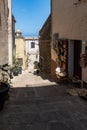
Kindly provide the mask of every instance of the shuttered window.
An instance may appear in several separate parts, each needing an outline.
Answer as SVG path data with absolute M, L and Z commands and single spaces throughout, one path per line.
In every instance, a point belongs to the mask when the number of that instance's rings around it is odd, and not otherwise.
M 35 48 L 35 42 L 31 42 L 31 48 Z

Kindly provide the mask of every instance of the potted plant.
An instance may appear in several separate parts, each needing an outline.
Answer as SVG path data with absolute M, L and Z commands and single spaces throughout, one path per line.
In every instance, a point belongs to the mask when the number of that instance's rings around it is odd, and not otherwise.
M 13 72 L 13 73 L 14 76 L 18 76 L 18 72 L 19 74 L 18 70 L 18 66 L 13 66 L 12 70 Z
M 23 67 L 19 66 L 18 73 L 21 74 L 22 74 L 22 68 Z
M 16 58 L 14 58 L 12 70 L 14 76 L 18 76 L 19 70 L 19 64 Z
M 9 68 L 8 64 L 3 64 L 5 65 L 0 65 L 0 110 L 2 110 L 6 99 L 7 96 L 8 98 L 8 93 L 10 86 L 11 80 L 10 79 L 9 72 Z

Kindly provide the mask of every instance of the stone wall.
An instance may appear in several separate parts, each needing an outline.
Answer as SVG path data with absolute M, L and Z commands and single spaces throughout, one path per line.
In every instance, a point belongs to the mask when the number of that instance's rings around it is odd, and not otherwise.
M 21 37 L 19 38 L 16 37 L 15 39 L 16 51 L 16 58 L 19 59 L 17 58 L 22 58 L 23 62 L 22 67 L 25 71 L 26 68 L 26 57 L 27 59 L 26 54 L 26 47 L 25 43 L 24 38 Z
M 51 72 L 51 41 L 50 43 L 51 39 L 51 17 L 50 15 L 40 31 L 39 35 L 40 34 L 39 44 L 39 48 L 40 52 L 39 50 L 40 56 L 40 66 L 41 72 L 43 72 L 45 74 L 50 76 Z
M 3 64 L 8 63 L 8 34 L 7 36 L 8 32 L 8 28 L 7 27 L 8 25 L 7 20 L 8 10 L 7 6 L 8 7 L 7 1 L 5 0 L 0 0 L 0 64 Z
M 87 40 L 87 0 L 79 0 L 81 1 L 77 0 L 52 0 L 52 37 L 54 33 L 58 33 L 59 34 L 59 38 L 75 39 L 76 40 Z
M 51 3 L 52 7 L 51 9 L 52 13 L 51 11 L 52 19 L 52 31 L 51 52 L 54 52 L 50 54 L 52 54 L 52 63 L 55 63 L 52 66 L 52 73 L 53 77 L 56 76 L 55 73 L 55 69 L 57 64 L 56 59 L 57 55 L 54 49 L 53 48 L 53 40 L 54 34 L 58 34 L 58 39 L 62 39 L 77 40 L 87 41 L 87 0 L 52 0 L 52 5 Z M 69 66 L 68 70 L 70 78 L 73 74 L 73 67 L 70 66 L 72 62 L 73 63 L 72 51 L 69 50 L 68 61 Z M 83 71 L 83 77 L 86 77 L 86 78 L 83 78 L 86 80 L 87 79 L 87 77 L 84 70 Z M 69 49 L 72 49 L 71 44 L 70 42 L 69 45 Z M 72 61 L 71 63 L 71 59 L 72 57 Z
M 49 50 L 51 50 L 50 46 L 50 42 L 42 42 L 44 43 L 40 43 L 40 64 L 42 59 L 43 64 L 42 62 L 41 69 L 41 71 L 46 74 L 49 75 L 50 75 L 51 71 L 51 51 Z

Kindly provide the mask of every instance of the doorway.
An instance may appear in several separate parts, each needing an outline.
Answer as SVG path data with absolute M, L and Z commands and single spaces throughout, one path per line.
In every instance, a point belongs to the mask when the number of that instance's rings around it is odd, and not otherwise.
M 80 63 L 80 57 L 82 45 L 82 41 L 80 40 L 74 40 L 74 76 L 80 77 L 78 78 L 81 79 L 82 77 L 82 71 L 80 65 L 79 61 Z

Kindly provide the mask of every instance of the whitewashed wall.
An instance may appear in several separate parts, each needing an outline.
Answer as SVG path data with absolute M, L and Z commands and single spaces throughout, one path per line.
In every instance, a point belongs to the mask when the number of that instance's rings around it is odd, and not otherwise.
M 26 50 L 28 55 L 29 53 L 29 66 L 33 66 L 34 64 L 33 65 L 34 61 L 39 61 L 39 42 L 37 37 L 27 37 L 25 38 L 26 44 Z M 31 42 L 35 42 L 35 48 L 31 48 Z M 37 54 L 37 58 L 36 56 Z

